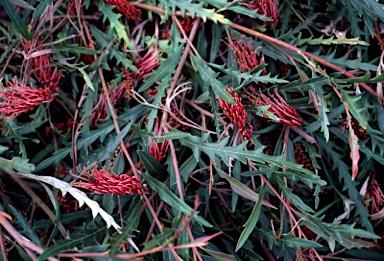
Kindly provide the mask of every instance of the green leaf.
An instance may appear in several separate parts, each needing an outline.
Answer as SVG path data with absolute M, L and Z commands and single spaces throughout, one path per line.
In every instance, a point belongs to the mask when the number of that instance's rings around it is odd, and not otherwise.
M 111 144 L 106 148 L 104 152 L 99 155 L 99 161 L 103 161 L 111 158 L 113 154 L 116 149 L 121 143 L 122 140 L 124 139 L 131 128 L 133 121 L 132 121 L 128 124 L 127 124 L 115 138 Z
M 234 261 L 236 260 L 235 256 L 227 254 L 224 253 L 219 251 L 215 251 L 211 249 L 206 248 L 202 248 L 203 252 L 204 251 L 213 257 L 215 261 Z
M 10 17 L 12 24 L 17 32 L 19 32 L 22 36 L 28 40 L 32 39 L 32 35 L 28 30 L 27 26 L 21 18 L 18 12 L 15 12 L 15 11 L 10 1 L 11 0 L 1 0 L 3 4 L 5 10 L 9 17 Z
M 56 151 L 55 151 L 52 157 L 46 159 L 40 163 L 36 166 L 35 171 L 36 172 L 40 171 L 48 167 L 54 163 L 58 164 L 61 160 L 65 158 L 70 152 L 70 148 L 66 148 L 68 147 L 60 149 Z
M 260 213 L 261 211 L 262 199 L 264 195 L 264 191 L 265 185 L 262 185 L 259 195 L 260 195 L 259 198 L 253 208 L 251 214 L 248 219 L 244 225 L 245 229 L 242 232 L 236 246 L 235 252 L 237 252 L 244 244 L 248 239 L 253 230 L 254 230 L 259 219 Z
M 268 163 L 275 166 L 281 167 L 285 167 L 287 171 L 292 171 L 302 173 L 306 173 L 313 174 L 312 172 L 295 163 L 283 161 L 281 156 L 272 156 L 266 155 L 262 153 L 263 148 L 258 148 L 254 150 L 244 150 L 247 144 L 246 142 L 236 146 L 225 146 L 228 142 L 228 138 L 224 139 L 218 143 L 205 143 L 209 136 L 209 134 L 207 134 L 202 137 L 198 137 L 190 135 L 180 140 L 183 146 L 189 147 L 192 150 L 196 160 L 200 161 L 200 152 L 204 152 L 215 163 L 217 163 L 216 156 L 220 157 L 223 162 L 227 165 L 229 164 L 229 157 L 238 160 L 246 164 L 247 159 L 260 163 Z
M 304 203 L 300 197 L 292 193 L 293 189 L 287 187 L 285 183 L 280 177 L 274 176 L 277 183 L 279 187 L 283 192 L 287 199 L 288 199 L 297 207 L 301 210 L 307 212 L 314 213 L 314 212 L 309 206 Z
M 148 153 L 144 151 L 140 150 L 137 151 L 139 157 L 143 164 L 145 168 L 151 176 L 156 176 L 163 175 L 166 171 L 162 165 L 154 158 Z
M 197 70 L 200 75 L 201 78 L 204 82 L 206 86 L 211 86 L 214 93 L 222 99 L 233 104 L 235 104 L 235 102 L 232 97 L 226 90 L 226 86 L 218 80 L 216 79 L 219 74 L 220 73 L 216 73 L 198 57 L 193 55 L 192 59 Z
M 355 119 L 359 122 L 361 126 L 365 129 L 367 128 L 367 123 L 366 118 L 362 113 L 365 109 L 362 104 L 360 104 L 359 100 L 361 99 L 361 95 L 357 96 L 349 96 L 347 91 L 341 90 L 342 97 L 342 101 L 347 103 L 348 104 L 348 108 L 351 113 Z
M 130 214 L 129 218 L 127 219 L 126 224 L 122 230 L 122 233 L 115 236 L 111 238 L 112 244 L 111 243 L 111 248 L 109 253 L 109 257 L 112 258 L 116 255 L 118 248 L 120 247 L 122 242 L 127 240 L 127 238 L 132 236 L 133 235 L 133 231 L 137 228 L 140 222 L 141 216 L 140 214 L 142 203 L 143 202 L 139 201 L 138 202 Z
M 302 238 L 296 238 L 292 237 L 292 234 L 282 234 L 280 238 L 280 242 L 284 244 L 289 247 L 297 249 L 302 248 L 311 248 L 322 247 L 322 245 L 316 242 L 312 241 Z
M 112 28 L 116 31 L 117 35 L 120 40 L 123 39 L 125 44 L 128 46 L 132 45 L 129 40 L 126 28 L 119 20 L 119 19 L 122 15 L 121 14 L 117 14 L 112 11 L 115 7 L 115 6 L 107 4 L 104 4 L 99 10 L 103 13 L 104 17 L 103 21 L 104 23 L 107 17 L 109 21 Z
M 21 7 L 21 8 L 29 10 L 35 10 L 35 8 L 33 6 L 26 2 L 22 0 L 10 0 L 11 3 L 15 6 Z
M 306 213 L 302 213 L 292 210 L 301 220 L 300 224 L 305 226 L 311 230 L 316 234 L 326 240 L 332 252 L 334 252 L 335 242 L 337 242 L 348 249 L 354 246 L 352 243 L 355 237 L 365 238 L 370 239 L 378 239 L 379 237 L 373 233 L 360 229 L 355 229 L 353 223 L 352 225 L 340 224 L 340 222 L 335 220 L 333 223 L 327 223 L 322 221 L 324 217 L 318 218 Z
M 39 5 L 37 7 L 34 13 L 33 12 L 32 21 L 35 21 L 40 18 L 41 14 L 43 13 L 46 8 L 52 4 L 52 0 L 44 0 L 42 1 L 41 1 Z
M 88 75 L 84 69 L 85 68 L 77 68 L 81 73 L 83 76 L 83 78 L 88 86 L 89 86 L 91 90 L 95 92 L 95 89 L 93 85 L 91 80 Z
M 99 229 L 94 229 L 94 231 L 92 232 L 88 231 L 87 235 L 83 235 L 74 239 L 66 240 L 60 240 L 56 241 L 56 245 L 52 247 L 45 248 L 44 252 L 39 256 L 38 261 L 42 261 L 48 259 L 48 258 L 64 251 L 68 251 L 68 249 L 71 249 L 84 242 L 92 241 L 94 237 L 95 237 L 99 234 L 104 234 L 108 228 L 104 227 Z
M 111 57 L 115 58 L 117 62 L 116 65 L 123 64 L 125 68 L 129 68 L 132 72 L 138 72 L 138 70 L 126 56 L 123 52 L 119 51 L 115 45 L 113 45 L 109 50 Z M 99 30 L 99 29 L 91 24 L 89 24 L 90 29 L 93 37 L 95 37 L 96 41 L 101 47 L 102 50 L 108 49 L 111 41 L 112 43 L 113 39 L 113 38 Z
M 231 22 L 227 19 L 222 14 L 216 13 L 214 9 L 207 9 L 203 7 L 203 3 L 193 3 L 192 0 L 170 0 L 166 1 L 160 1 L 160 7 L 166 9 L 166 12 L 162 20 L 162 22 L 168 19 L 170 13 L 175 13 L 179 9 L 184 17 L 187 11 L 193 19 L 197 15 L 201 17 L 205 23 L 207 18 L 215 23 L 219 22 L 222 24 L 230 24 Z
M 9 148 L 6 146 L 0 145 L 0 154 L 1 154 L 8 150 Z
M 0 157 L 0 166 L 5 169 L 9 172 L 11 172 L 14 170 L 15 170 L 22 173 L 28 173 L 32 172 L 35 168 L 34 164 L 28 163 L 29 159 L 24 159 L 20 157 L 15 156 L 10 160 Z
M 157 192 L 162 200 L 169 205 L 174 209 L 179 212 L 181 211 L 182 213 L 186 215 L 190 215 L 192 210 L 188 205 L 179 198 L 167 188 L 164 184 L 157 180 L 147 173 L 142 173 L 151 189 Z M 199 216 L 195 213 L 192 219 L 198 223 L 202 226 L 208 227 L 212 227 L 212 225 L 206 221 L 206 220 Z
M 140 92 L 144 91 L 153 85 L 157 82 L 162 80 L 162 79 L 167 77 L 168 75 L 172 74 L 179 62 L 183 50 L 183 46 L 181 44 L 175 51 L 175 52 L 168 57 L 160 66 L 159 68 L 155 70 L 153 75 L 147 80 L 145 82 L 141 87 L 140 85 L 139 92 Z
M 113 131 L 115 127 L 114 126 L 111 122 L 110 124 L 106 124 L 102 125 L 102 129 L 99 129 L 91 131 L 82 135 L 82 138 L 77 141 L 77 149 L 80 150 L 81 148 L 90 146 L 94 141 L 100 137 L 108 135 L 111 131 Z
M 222 178 L 226 179 L 230 184 L 233 191 L 239 195 L 256 203 L 259 201 L 259 195 L 251 189 L 236 179 L 230 176 L 223 171 L 217 168 L 216 169 L 218 175 Z M 263 200 L 262 201 L 262 205 L 264 205 L 269 207 L 273 209 L 276 209 L 276 207 Z
M 23 230 L 21 232 L 19 229 L 19 232 L 25 236 L 34 243 L 41 247 L 44 247 L 44 245 L 40 240 L 36 233 L 30 226 L 27 220 L 20 214 L 18 210 L 11 205 L 8 206 L 11 208 L 12 212 L 15 217 L 15 221 L 14 222 L 20 226 Z
M 186 182 L 188 181 L 188 178 L 191 173 L 195 168 L 197 166 L 198 162 L 192 154 L 179 168 L 179 172 L 181 177 L 182 177 L 183 181 Z

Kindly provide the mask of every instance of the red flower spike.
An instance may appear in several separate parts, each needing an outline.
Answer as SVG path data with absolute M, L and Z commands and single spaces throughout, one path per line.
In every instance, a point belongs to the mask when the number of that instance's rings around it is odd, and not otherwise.
M 106 107 L 107 105 L 107 100 L 104 93 L 101 93 L 99 97 L 100 101 L 100 105 L 97 109 L 92 112 L 91 119 L 91 126 L 95 127 L 97 123 L 98 124 L 102 123 L 101 120 L 106 119 L 108 116 Z M 124 86 L 114 88 L 110 93 L 109 96 L 113 104 L 115 105 L 119 102 L 124 98 L 125 89 Z
M 269 97 L 265 95 L 261 92 L 256 93 L 257 98 L 253 99 L 257 107 L 264 106 L 269 106 L 268 111 L 274 114 L 279 120 L 273 120 L 271 121 L 282 123 L 294 127 L 303 126 L 304 122 L 298 115 L 297 111 L 282 98 L 279 94 L 277 90 L 274 91 L 276 97 L 275 97 L 269 93 Z
M 376 179 L 372 178 L 367 189 L 367 192 L 368 194 L 371 198 L 371 208 L 372 214 L 377 213 L 380 209 L 380 204 L 381 206 L 384 202 L 384 195 L 380 187 L 380 185 L 377 181 Z
M 95 163 L 89 170 L 78 168 L 79 172 L 87 178 L 80 178 L 87 182 L 79 182 L 73 183 L 73 186 L 83 188 L 91 191 L 98 194 L 105 194 L 107 193 L 117 195 L 129 195 L 143 194 L 145 187 L 141 186 L 140 181 L 133 177 L 126 174 L 116 175 L 112 175 L 106 172 L 104 168 L 100 170 L 98 169 Z
M 37 80 L 43 85 L 48 88 L 53 92 L 59 92 L 60 90 L 58 86 L 62 74 L 55 65 L 51 63 L 49 54 L 44 54 L 31 58 L 34 70 L 34 74 Z M 25 53 L 29 54 L 32 49 L 32 41 L 23 40 L 23 45 Z
M 138 9 L 133 5 L 126 0 L 105 0 L 105 2 L 111 5 L 115 5 L 117 9 L 118 12 L 123 14 L 128 18 L 126 19 L 135 20 L 140 20 L 141 11 Z
M 138 69 L 138 73 L 133 73 L 133 78 L 139 78 L 155 69 L 160 65 L 158 57 L 159 58 L 160 51 L 156 46 L 152 46 L 144 56 L 139 60 L 135 63 L 135 65 Z
M 226 88 L 227 92 L 231 95 L 236 103 L 236 105 L 234 105 L 219 98 L 218 101 L 225 115 L 229 118 L 231 122 L 237 126 L 241 135 L 246 139 L 247 139 L 251 138 L 253 130 L 253 126 L 249 124 L 249 131 L 246 130 L 246 124 L 247 114 L 241 102 L 242 101 L 240 97 L 239 97 L 237 93 L 233 92 L 231 88 Z
M 236 58 L 236 60 L 242 71 L 243 72 L 247 72 L 252 70 L 263 63 L 264 59 L 263 55 L 259 62 L 257 55 L 257 50 L 254 50 L 251 41 L 248 41 L 248 44 L 245 44 L 244 41 L 238 41 L 234 36 L 231 42 L 230 40 L 228 45 L 233 52 Z
M 273 21 L 264 21 L 264 24 L 271 24 L 275 27 L 277 26 L 279 14 L 278 11 L 278 4 L 277 0 L 253 0 L 248 3 L 240 3 L 243 5 L 248 7 L 249 9 L 254 10 L 258 9 L 256 13 L 261 14 L 273 19 Z
M 154 158 L 160 163 L 166 156 L 166 153 L 168 149 L 169 145 L 169 140 L 166 140 L 162 142 L 155 142 L 151 139 L 150 138 L 149 145 L 149 154 Z M 159 130 L 158 123 L 156 123 L 154 129 L 155 135 L 157 135 L 159 134 Z
M 15 80 L 13 82 L 7 81 L 8 88 L 0 88 L 0 98 L 3 100 L 0 103 L 0 118 L 4 118 L 8 119 L 12 117 L 12 116 L 16 116 L 24 112 L 27 112 L 34 109 L 38 105 L 45 103 L 52 102 L 53 98 L 51 90 L 47 88 L 36 88 L 25 86 Z

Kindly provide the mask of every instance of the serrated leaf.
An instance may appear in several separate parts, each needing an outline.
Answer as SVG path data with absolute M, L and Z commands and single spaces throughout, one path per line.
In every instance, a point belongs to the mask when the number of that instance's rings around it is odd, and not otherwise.
M 350 112 L 365 130 L 367 127 L 367 123 L 366 119 L 362 113 L 360 112 L 364 111 L 364 107 L 360 104 L 359 100 L 361 99 L 361 96 L 349 96 L 347 91 L 341 90 L 342 97 L 342 101 L 347 103 L 348 104 L 348 108 Z
M 197 70 L 200 75 L 201 78 L 204 82 L 206 86 L 211 86 L 214 93 L 222 99 L 235 105 L 235 101 L 234 101 L 232 96 L 226 91 L 226 86 L 218 80 L 216 79 L 218 75 L 218 73 L 216 73 L 207 65 L 199 58 L 193 55 L 192 59 Z
M 141 87 L 140 85 L 139 92 L 140 92 L 144 91 L 153 85 L 157 82 L 160 81 L 165 78 L 169 75 L 172 74 L 178 64 L 179 63 L 182 52 L 183 47 L 181 44 L 175 51 L 175 52 L 168 57 L 160 66 L 160 67 L 155 70 L 153 75 L 147 80 L 145 82 Z
M 24 230 L 22 231 L 18 231 L 20 232 L 30 240 L 37 245 L 41 247 L 44 247 L 44 245 L 40 240 L 36 233 L 37 232 L 33 230 L 28 223 L 28 221 L 20 214 L 18 210 L 11 205 L 9 205 L 16 219 L 15 222 L 16 223 Z
M 191 172 L 194 170 L 198 163 L 194 156 L 192 155 L 179 167 L 179 171 L 181 178 L 182 176 L 183 181 L 186 182 L 188 181 L 188 178 Z
M 292 237 L 292 234 L 282 234 L 279 241 L 284 244 L 288 247 L 296 249 L 303 248 L 311 248 L 322 247 L 322 245 L 316 242 L 312 241 L 302 238 Z
M 32 172 L 35 168 L 34 164 L 28 163 L 29 159 L 24 159 L 20 157 L 15 156 L 10 160 L 0 157 L 0 166 L 10 172 L 14 172 L 12 171 L 15 170 L 19 172 L 26 173 Z
M 154 158 L 148 153 L 144 151 L 140 150 L 137 151 L 139 157 L 143 164 L 145 168 L 151 176 L 154 176 L 163 175 L 166 171 L 162 165 Z
M 277 183 L 279 187 L 283 192 L 287 199 L 289 199 L 296 207 L 305 212 L 314 213 L 314 211 L 307 205 L 303 202 L 301 198 L 291 192 L 294 190 L 290 188 L 286 186 L 286 185 L 282 179 L 276 176 L 275 175 L 275 180 Z
M 27 26 L 21 18 L 18 12 L 15 12 L 15 11 L 10 1 L 11 0 L 1 0 L 4 8 L 9 17 L 10 17 L 12 24 L 17 32 L 19 32 L 22 36 L 28 40 L 32 39 L 32 35 L 28 30 Z
M 123 39 L 125 44 L 129 46 L 131 44 L 128 37 L 126 28 L 119 20 L 119 18 L 123 15 L 115 13 L 112 10 L 116 7 L 112 5 L 104 4 L 100 10 L 103 13 L 104 17 L 103 21 L 105 22 L 106 18 L 109 20 L 111 28 L 112 28 L 116 31 L 117 35 L 120 40 Z
M 202 137 L 198 137 L 190 135 L 180 140 L 183 146 L 189 147 L 192 150 L 196 160 L 200 160 L 200 152 L 204 152 L 213 162 L 217 161 L 215 157 L 216 156 L 220 157 L 223 162 L 227 165 L 229 164 L 229 158 L 237 159 L 244 163 L 246 163 L 248 159 L 260 163 L 268 163 L 280 167 L 285 167 L 289 171 L 296 171 L 302 173 L 313 173 L 300 165 L 287 161 L 283 161 L 281 156 L 272 156 L 266 155 L 262 153 L 263 148 L 258 148 L 254 150 L 250 151 L 251 150 L 245 151 L 244 149 L 248 143 L 245 142 L 236 146 L 225 146 L 228 142 L 228 138 L 223 139 L 220 143 L 207 143 L 205 142 L 209 136 L 209 134 L 207 134 Z
M 138 72 L 137 68 L 135 67 L 129 59 L 127 59 L 126 55 L 118 50 L 114 44 L 109 50 L 110 52 L 111 57 L 115 58 L 117 62 L 116 65 L 123 64 L 125 68 L 129 68 L 132 72 Z M 95 37 L 97 43 L 101 45 L 101 49 L 107 49 L 109 45 L 112 40 L 113 40 L 112 37 L 111 37 L 107 35 L 91 24 L 89 24 L 90 29 L 93 37 Z
M 265 185 L 264 184 L 261 188 L 260 192 L 260 196 L 253 208 L 251 214 L 245 224 L 243 225 L 245 228 L 242 232 L 238 240 L 235 251 L 236 252 L 241 248 L 248 239 L 253 230 L 254 230 L 259 219 L 261 208 L 262 203 L 262 199 L 264 195 L 264 189 Z
M 116 255 L 118 249 L 121 245 L 122 242 L 127 240 L 127 238 L 132 236 L 133 235 L 133 231 L 138 227 L 140 220 L 141 216 L 140 214 L 142 203 L 143 202 L 139 201 L 138 202 L 131 212 L 129 217 L 125 223 L 127 223 L 126 224 L 122 230 L 121 233 L 111 238 L 112 242 L 111 247 L 109 254 L 109 257 L 112 258 Z
M 93 219 L 99 214 L 103 219 L 106 223 L 107 227 L 108 228 L 112 226 L 120 233 L 121 228 L 115 221 L 112 216 L 103 210 L 96 201 L 92 200 L 82 191 L 78 189 L 73 187 L 69 184 L 56 178 L 49 176 L 39 176 L 32 174 L 17 174 L 23 178 L 28 178 L 34 180 L 43 182 L 51 185 L 56 188 L 61 190 L 64 196 L 68 191 L 79 203 L 79 207 L 83 206 L 85 202 L 88 206 L 90 209 L 91 207 Z
M 364 230 L 360 229 L 355 229 L 353 224 L 351 225 L 341 224 L 336 220 L 332 223 L 327 223 L 322 221 L 324 217 L 318 218 L 306 213 L 301 213 L 293 210 L 294 213 L 302 220 L 299 224 L 304 225 L 318 235 L 326 240 L 332 252 L 334 251 L 335 247 L 335 241 L 347 248 L 351 247 L 351 240 L 353 240 L 355 236 L 362 238 L 373 239 L 378 239 L 379 237 L 374 234 Z
M 162 183 L 153 178 L 152 176 L 147 173 L 142 173 L 151 189 L 157 192 L 162 200 L 176 210 L 181 212 L 186 215 L 190 215 L 192 210 L 188 205 L 179 198 L 173 193 Z M 212 227 L 212 225 L 206 221 L 206 220 L 199 216 L 195 213 L 192 219 L 198 223 L 202 226 L 208 227 Z

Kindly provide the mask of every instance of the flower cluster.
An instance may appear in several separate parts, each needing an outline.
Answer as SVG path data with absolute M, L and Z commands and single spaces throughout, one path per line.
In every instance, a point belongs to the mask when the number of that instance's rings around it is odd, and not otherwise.
M 269 106 L 268 111 L 274 114 L 278 119 L 271 121 L 282 123 L 289 126 L 294 127 L 302 126 L 304 123 L 303 119 L 299 117 L 297 111 L 282 98 L 279 94 L 277 90 L 274 91 L 275 96 L 269 94 L 269 97 L 265 95 L 260 91 L 256 93 L 256 97 L 253 101 L 257 107 L 265 106 Z M 269 118 L 267 114 L 262 116 Z
M 219 104 L 223 111 L 225 115 L 229 118 L 231 122 L 237 126 L 241 135 L 246 139 L 247 139 L 251 138 L 253 130 L 253 126 L 249 124 L 249 130 L 246 130 L 246 124 L 247 114 L 241 102 L 242 101 L 240 97 L 239 97 L 237 93 L 233 92 L 231 88 L 227 88 L 227 92 L 231 95 L 236 103 L 236 105 L 233 104 L 225 101 L 219 98 Z
M 371 212 L 372 214 L 377 213 L 380 209 L 380 204 L 381 206 L 384 202 L 384 195 L 380 187 L 380 185 L 375 178 L 372 178 L 369 183 L 367 190 L 367 194 L 370 196 L 371 200 Z
M 71 174 L 85 181 L 86 182 L 79 182 L 73 183 L 73 186 L 83 188 L 91 191 L 98 194 L 104 194 L 108 193 L 116 195 L 131 195 L 142 194 L 145 189 L 141 186 L 140 181 L 133 177 L 126 174 L 116 175 L 107 173 L 104 168 L 100 170 L 98 169 L 96 164 L 93 164 L 89 170 L 78 168 L 79 173 L 87 178 L 80 177 L 76 175 Z
M 151 46 L 151 47 L 145 55 L 135 63 L 136 68 L 137 66 L 138 72 L 133 74 L 133 78 L 139 78 L 155 69 L 160 65 L 159 60 L 159 56 L 161 51 L 155 46 Z
M 9 119 L 13 116 L 16 116 L 22 113 L 27 112 L 34 109 L 38 105 L 45 103 L 51 102 L 53 99 L 52 91 L 48 88 L 36 88 L 25 86 L 15 80 L 12 82 L 6 81 L 8 88 L 0 88 L 0 98 L 3 100 L 0 104 L 0 118 L 5 118 Z
M 277 0 L 252 0 L 248 3 L 246 3 L 242 2 L 241 4 L 248 7 L 249 9 L 256 10 L 257 8 L 257 13 L 264 15 L 272 19 L 274 20 L 272 21 L 264 21 L 265 24 L 271 24 L 275 27 L 277 26 L 279 14 L 278 11 L 278 4 Z
M 103 120 L 108 117 L 107 110 L 107 101 L 106 97 L 104 93 L 100 93 L 99 98 L 100 106 L 92 112 L 91 119 L 91 126 L 96 126 L 96 124 L 100 124 L 102 119 Z M 115 87 L 109 94 L 110 99 L 115 106 L 118 102 L 120 102 L 124 97 L 124 92 L 125 90 L 123 86 L 119 86 L 121 87 Z
M 149 147 L 149 154 L 159 162 L 160 162 L 166 157 L 166 153 L 168 149 L 169 145 L 169 140 L 166 140 L 162 142 L 156 142 L 151 139 L 150 138 Z M 159 135 L 159 125 L 157 121 L 154 128 L 154 131 L 155 135 Z
M 48 88 L 53 92 L 59 92 L 59 87 L 58 87 L 61 76 L 62 78 L 62 73 L 58 70 L 57 66 L 51 63 L 49 54 L 45 54 L 43 51 L 47 49 L 40 48 L 41 50 L 36 51 L 36 55 L 39 51 L 42 54 L 32 57 L 31 57 L 34 75 L 39 82 L 47 88 Z M 23 40 L 23 47 L 26 54 L 29 55 L 31 54 L 33 47 L 32 41 Z
M 140 20 L 141 11 L 138 9 L 133 5 L 126 0 L 105 0 L 105 2 L 111 5 L 115 5 L 117 9 L 118 12 L 123 14 L 128 18 L 126 19 L 135 20 Z
M 245 44 L 244 41 L 240 41 L 238 40 L 234 37 L 231 38 L 233 39 L 229 42 L 228 46 L 233 52 L 236 58 L 236 60 L 242 71 L 243 72 L 247 72 L 252 70 L 263 63 L 264 59 L 263 55 L 260 60 L 258 60 L 257 55 L 257 50 L 254 50 L 251 41 L 248 41 L 248 44 Z

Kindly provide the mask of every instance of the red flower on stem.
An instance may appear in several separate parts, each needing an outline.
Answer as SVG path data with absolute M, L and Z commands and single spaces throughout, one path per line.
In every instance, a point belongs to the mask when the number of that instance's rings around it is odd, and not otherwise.
M 269 106 L 268 111 L 274 114 L 278 119 L 271 121 L 282 123 L 289 126 L 294 127 L 302 126 L 304 123 L 303 119 L 300 118 L 296 110 L 283 99 L 279 94 L 277 90 L 274 91 L 275 96 L 269 94 L 269 97 L 265 95 L 260 91 L 256 93 L 257 98 L 253 99 L 257 107 L 264 106 Z M 266 114 L 262 116 L 269 118 Z
M 136 68 L 137 66 L 138 72 L 133 74 L 133 78 L 139 78 L 155 69 L 160 66 L 159 60 L 160 48 L 159 50 L 156 46 L 152 46 L 144 56 L 135 63 Z
M 231 122 L 237 126 L 241 135 L 246 139 L 250 139 L 252 137 L 253 127 L 252 125 L 249 125 L 249 131 L 246 130 L 246 124 L 247 114 L 241 102 L 242 101 L 240 97 L 239 97 L 237 93 L 233 92 L 231 88 L 226 88 L 227 92 L 231 95 L 236 103 L 236 105 L 233 104 L 225 101 L 219 98 L 218 100 L 219 104 L 223 111 L 225 115 L 229 118 Z
M 369 183 L 369 185 L 367 189 L 367 192 L 371 199 L 371 209 L 372 213 L 377 213 L 380 209 L 380 204 L 381 206 L 384 202 L 384 195 L 380 187 L 380 185 L 375 178 L 372 178 Z
M 115 5 L 117 9 L 118 12 L 123 14 L 128 18 L 126 19 L 135 20 L 140 20 L 141 11 L 138 9 L 133 5 L 126 0 L 105 0 L 105 2 L 111 5 Z
M 278 11 L 278 4 L 277 0 L 253 0 L 248 3 L 246 3 L 242 2 L 241 4 L 248 7 L 248 8 L 252 10 L 256 10 L 257 8 L 257 13 L 268 17 L 273 19 L 273 21 L 264 21 L 264 24 L 271 24 L 275 27 L 277 26 L 279 14 Z
M 13 82 L 7 81 L 8 88 L 0 88 L 0 98 L 3 100 L 0 103 L 0 118 L 5 118 L 9 119 L 13 116 L 16 116 L 24 112 L 27 112 L 34 109 L 38 105 L 45 103 L 51 102 L 53 100 L 53 96 L 51 90 L 47 88 L 36 88 L 25 86 L 15 80 Z
M 53 92 L 59 92 L 59 87 L 58 87 L 61 76 L 62 78 L 62 73 L 58 70 L 57 66 L 51 63 L 49 54 L 43 52 L 47 49 L 36 50 L 36 53 L 41 52 L 43 53 L 32 58 L 31 57 L 33 68 L 34 68 L 33 72 L 37 80 L 43 85 L 48 88 Z M 32 41 L 23 40 L 23 45 L 25 53 L 28 55 L 32 52 Z
M 91 126 L 95 127 L 97 123 L 98 124 L 102 123 L 101 120 L 105 119 L 108 117 L 107 110 L 107 101 L 106 97 L 104 93 L 101 93 L 99 97 L 100 106 L 92 112 L 91 119 Z M 115 105 L 119 102 L 124 98 L 124 93 L 125 89 L 123 85 L 119 87 L 115 87 L 112 91 L 111 90 L 109 95 L 111 102 Z
M 149 145 L 149 154 L 159 162 L 160 162 L 166 157 L 166 153 L 168 149 L 169 145 L 169 140 L 166 140 L 162 142 L 156 142 L 151 139 L 150 138 Z M 159 130 L 158 123 L 157 121 L 154 128 L 155 135 L 157 135 L 159 134 Z
M 260 60 L 258 60 L 257 55 L 257 50 L 254 50 L 251 41 L 248 41 L 248 44 L 245 44 L 244 41 L 240 41 L 238 40 L 234 37 L 231 38 L 233 39 L 229 42 L 228 46 L 233 52 L 236 58 L 236 60 L 242 71 L 243 72 L 247 72 L 252 70 L 263 63 L 264 59 L 263 55 Z
M 71 174 L 76 177 L 86 182 L 77 182 L 73 183 L 73 186 L 83 188 L 91 191 L 98 194 L 104 194 L 108 193 L 116 195 L 129 195 L 143 194 L 145 187 L 141 185 L 139 180 L 134 177 L 124 174 L 119 175 L 107 173 L 104 168 L 100 170 L 98 169 L 96 164 L 93 164 L 89 170 L 78 168 L 78 171 L 86 178 Z

